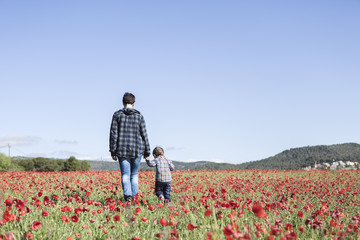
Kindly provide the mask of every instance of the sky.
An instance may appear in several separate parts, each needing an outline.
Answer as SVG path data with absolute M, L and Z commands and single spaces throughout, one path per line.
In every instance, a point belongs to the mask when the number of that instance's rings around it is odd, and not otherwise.
M 288 149 L 306 146 L 337 144 L 351 142 L 360 143 L 360 13 L 360 0 L 335 1 L 331 0 L 259 1 L 232 0 L 166 1 L 98 1 L 80 0 L 74 1 L 0 0 L 0 152 L 7 155 L 10 146 L 10 156 L 65 158 L 72 156 L 82 160 L 110 160 L 108 143 L 111 119 L 114 112 L 122 108 L 122 97 L 125 92 L 132 92 L 136 97 L 135 108 L 144 115 L 151 148 L 162 146 L 168 159 L 179 161 L 193 161 L 202 160 L 232 163 L 240 163 L 267 158 Z

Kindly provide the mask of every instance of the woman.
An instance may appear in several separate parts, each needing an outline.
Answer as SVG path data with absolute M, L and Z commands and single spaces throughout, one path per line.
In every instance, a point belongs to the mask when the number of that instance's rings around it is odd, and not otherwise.
M 131 201 L 138 191 L 138 171 L 140 163 L 142 157 L 147 158 L 150 156 L 150 147 L 147 135 L 144 117 L 143 117 L 141 113 L 134 108 L 135 100 L 135 96 L 130 93 L 125 93 L 123 97 L 123 102 L 124 108 L 121 109 L 113 114 L 110 132 L 110 150 L 112 158 L 115 161 L 119 160 L 119 162 L 121 173 L 121 180 L 125 201 Z

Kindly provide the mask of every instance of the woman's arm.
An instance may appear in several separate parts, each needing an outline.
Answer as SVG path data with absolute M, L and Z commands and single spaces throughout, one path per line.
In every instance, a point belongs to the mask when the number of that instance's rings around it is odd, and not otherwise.
M 109 150 L 114 160 L 115 160 L 114 158 L 116 154 L 117 147 L 118 131 L 118 122 L 117 115 L 114 113 L 112 120 L 110 129 L 109 146 Z
M 146 159 L 146 162 L 149 167 L 155 167 L 156 165 L 156 161 L 154 160 L 150 160 Z
M 140 129 L 140 134 L 143 140 L 145 148 L 144 155 L 145 158 L 149 156 L 150 156 L 150 146 L 147 134 L 146 128 L 145 121 L 143 116 L 141 116 Z

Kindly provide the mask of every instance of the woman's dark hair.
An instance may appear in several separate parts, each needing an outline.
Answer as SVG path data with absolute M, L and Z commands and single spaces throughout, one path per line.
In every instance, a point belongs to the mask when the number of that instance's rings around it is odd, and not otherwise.
M 127 106 L 125 105 L 129 104 L 134 104 L 135 102 L 135 96 L 131 93 L 126 92 L 123 97 L 123 105 Z

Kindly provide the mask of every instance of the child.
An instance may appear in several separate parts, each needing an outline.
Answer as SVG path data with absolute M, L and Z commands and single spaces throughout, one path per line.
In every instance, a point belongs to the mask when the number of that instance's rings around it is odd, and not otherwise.
M 155 167 L 156 165 L 156 176 L 155 189 L 155 193 L 159 198 L 161 202 L 163 202 L 165 197 L 165 201 L 171 202 L 170 194 L 171 188 L 171 172 L 169 172 L 174 170 L 174 166 L 171 160 L 166 159 L 164 155 L 164 150 L 160 147 L 156 147 L 153 151 L 153 155 L 155 159 L 153 160 L 146 159 L 147 165 L 150 167 Z

